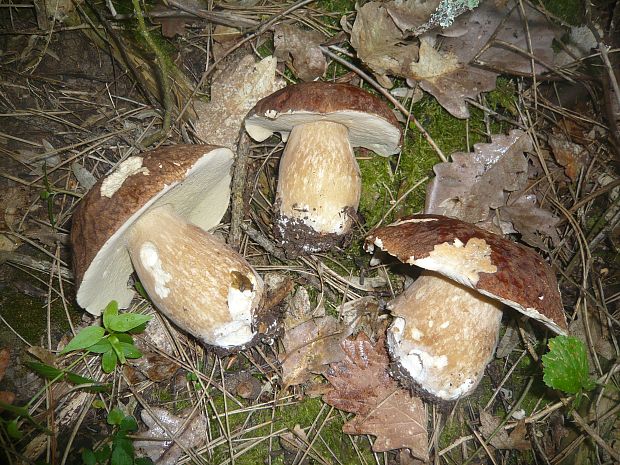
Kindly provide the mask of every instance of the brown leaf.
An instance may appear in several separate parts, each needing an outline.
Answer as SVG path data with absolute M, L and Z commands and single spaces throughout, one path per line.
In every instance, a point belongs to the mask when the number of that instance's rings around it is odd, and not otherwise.
M 378 75 L 384 75 L 388 74 L 400 76 L 404 76 L 408 70 L 408 64 L 418 59 L 418 45 L 406 42 L 403 34 L 397 27 L 385 8 L 377 2 L 370 2 L 357 9 L 357 15 L 351 33 L 351 45 L 356 49 L 358 57 L 363 61 Z
M 521 195 L 513 202 L 511 194 L 509 197 L 508 205 L 498 209 L 501 220 L 502 232 L 505 234 L 517 232 L 521 235 L 521 240 L 530 245 L 545 250 L 546 248 L 541 236 L 550 237 L 555 244 L 560 241 L 556 226 L 559 222 L 559 218 L 549 211 L 539 207 L 536 196 L 532 194 Z M 505 228 L 509 222 L 511 228 Z
M 282 365 L 282 376 L 284 386 L 291 386 L 301 384 L 311 379 L 314 374 L 320 374 L 327 370 L 329 364 L 343 359 L 345 355 L 341 347 L 341 342 L 351 333 L 351 329 L 329 315 L 311 319 L 285 331 L 282 341 L 285 351 L 278 356 Z
M 531 443 L 526 437 L 526 431 L 525 422 L 519 422 L 515 428 L 510 433 L 502 427 L 500 427 L 501 419 L 494 416 L 484 410 L 480 410 L 480 423 L 481 421 L 480 431 L 485 439 L 488 440 L 489 444 L 497 449 L 506 449 L 527 450 L 531 448 Z
M 250 109 L 262 98 L 274 92 L 284 86 L 284 82 L 275 76 L 276 60 L 272 57 L 267 57 L 257 63 L 252 55 L 247 55 L 231 63 L 214 78 L 211 88 L 211 100 L 207 103 L 199 101 L 195 103 L 196 112 L 199 116 L 199 120 L 196 124 L 197 135 L 206 143 L 224 146 L 230 148 L 235 148 L 243 120 Z
M 572 181 L 576 180 L 578 173 L 586 159 L 586 151 L 584 147 L 569 141 L 565 135 L 560 133 L 555 135 L 549 135 L 548 141 L 556 160 L 564 169 L 565 173 Z
M 325 37 L 318 31 L 307 31 L 290 24 L 285 24 L 281 23 L 274 27 L 274 55 L 280 61 L 288 62 L 289 66 L 298 77 L 304 81 L 311 81 L 324 75 L 327 67 L 327 63 L 319 45 L 325 41 Z
M 4 348 L 0 349 L 0 381 L 4 378 L 6 371 L 10 361 L 10 350 L 7 348 Z
M 440 20 L 438 16 L 434 14 L 442 0 L 402 0 L 397 2 L 393 1 L 387 3 L 385 7 L 394 22 L 403 32 L 407 31 L 416 36 L 437 25 Z
M 140 435 L 144 440 L 134 442 L 134 446 L 141 454 L 149 457 L 159 465 L 173 465 L 177 463 L 179 458 L 184 454 L 184 450 L 198 449 L 208 442 L 208 421 L 202 414 L 194 412 L 192 418 L 188 420 L 185 416 L 178 416 L 161 407 L 152 407 L 149 412 L 145 408 L 140 416 L 149 429 Z M 174 437 L 174 442 L 172 439 L 160 425 L 164 426 Z
M 523 152 L 531 150 L 531 140 L 527 134 L 519 130 L 513 130 L 507 135 L 493 135 L 491 143 L 474 144 L 474 153 L 459 152 L 452 154 L 452 162 L 436 164 L 434 168 L 436 176 L 429 184 L 427 191 L 425 212 L 450 216 L 474 224 L 488 221 L 494 210 L 506 204 L 506 193 L 523 189 L 527 182 L 527 160 Z
M 343 426 L 343 432 L 350 434 L 371 434 L 377 437 L 373 445 L 373 451 L 381 452 L 393 449 L 409 448 L 415 456 L 424 460 L 428 459 L 428 445 L 426 413 L 423 402 L 399 386 L 388 374 L 389 359 L 382 339 L 373 345 L 366 335 L 362 332 L 354 339 L 346 339 L 341 345 L 347 357 L 342 361 L 333 365 L 325 375 L 334 388 L 323 397 L 325 402 L 337 408 L 357 414 L 354 418 Z

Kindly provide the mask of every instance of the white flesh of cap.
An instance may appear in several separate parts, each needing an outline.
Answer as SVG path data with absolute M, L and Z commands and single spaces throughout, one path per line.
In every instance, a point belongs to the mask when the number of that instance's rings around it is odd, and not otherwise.
M 171 205 L 181 216 L 204 229 L 210 229 L 217 225 L 228 207 L 230 195 L 230 171 L 233 161 L 233 152 L 225 148 L 212 151 L 196 163 L 187 173 L 187 178 L 181 183 L 172 184 L 164 189 L 131 216 L 128 220 L 102 247 L 91 263 L 83 278 L 82 283 L 77 293 L 77 302 L 91 314 L 99 315 L 111 300 L 117 300 L 120 308 L 128 307 L 134 295 L 133 290 L 127 287 L 127 281 L 133 270 L 130 258 L 125 245 L 125 234 L 129 226 L 141 215 L 154 206 L 166 204 Z M 150 176 L 145 176 L 143 171 L 138 170 L 134 175 L 144 176 L 146 183 Z
M 388 346 L 391 354 L 400 364 L 409 377 L 430 394 L 444 400 L 454 400 L 470 393 L 475 389 L 494 353 L 497 343 L 502 314 L 502 304 L 437 274 L 424 271 L 420 277 L 388 306 L 396 318 L 388 330 Z
M 251 341 L 255 334 L 252 328 L 254 313 L 260 303 L 263 287 L 262 281 L 242 256 L 226 245 L 223 241 L 195 226 L 187 223 L 167 206 L 151 209 L 133 224 L 127 235 L 127 242 L 130 256 L 142 284 L 157 308 L 180 327 L 207 344 L 225 348 L 242 346 Z

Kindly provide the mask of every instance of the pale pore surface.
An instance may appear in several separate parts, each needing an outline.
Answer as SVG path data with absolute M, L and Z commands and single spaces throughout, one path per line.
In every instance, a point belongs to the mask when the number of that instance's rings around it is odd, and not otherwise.
M 252 330 L 253 313 L 257 308 L 263 292 L 263 282 L 242 256 L 231 249 L 221 240 L 184 220 L 165 206 L 152 209 L 135 222 L 127 234 L 128 249 L 133 264 L 142 284 L 157 308 L 181 328 L 207 344 L 222 347 L 240 346 L 250 341 L 255 334 Z
M 468 394 L 476 387 L 492 357 L 497 344 L 502 312 L 502 304 L 437 274 L 425 271 L 420 277 L 388 306 L 396 318 L 388 330 L 388 345 L 392 355 L 399 358 L 399 362 L 415 382 L 432 395 L 445 400 L 453 400 Z
M 281 202 L 280 209 L 282 217 L 299 220 L 316 231 L 324 233 L 346 234 L 352 226 L 352 220 L 346 209 L 358 210 L 361 188 L 361 178 L 359 168 L 349 141 L 347 127 L 337 123 L 327 122 L 313 122 L 297 126 L 292 130 L 280 163 L 277 197 Z

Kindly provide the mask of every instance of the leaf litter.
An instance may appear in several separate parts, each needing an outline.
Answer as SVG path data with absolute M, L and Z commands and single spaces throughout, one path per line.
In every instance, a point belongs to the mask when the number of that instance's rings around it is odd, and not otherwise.
M 423 460 L 428 460 L 427 414 L 422 400 L 413 396 L 396 382 L 389 374 L 390 361 L 382 338 L 373 344 L 365 333 L 361 332 L 353 339 L 347 339 L 342 342 L 342 348 L 347 357 L 342 361 L 331 365 L 325 376 L 334 388 L 322 397 L 326 403 L 345 411 L 355 413 L 355 417 L 343 425 L 343 432 L 350 434 L 371 434 L 377 437 L 372 447 L 375 452 L 383 452 L 388 450 L 405 448 L 410 449 L 413 455 Z

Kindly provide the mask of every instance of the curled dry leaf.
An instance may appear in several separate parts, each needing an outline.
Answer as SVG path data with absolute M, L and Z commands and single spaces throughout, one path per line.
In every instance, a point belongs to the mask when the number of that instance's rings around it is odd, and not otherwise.
M 257 63 L 252 55 L 247 55 L 231 63 L 215 76 L 211 88 L 211 100 L 207 103 L 196 101 L 195 106 L 196 112 L 199 116 L 196 126 L 197 135 L 205 142 L 234 149 L 236 146 L 243 120 L 248 112 L 259 100 L 284 86 L 284 82 L 275 75 L 277 60 L 272 57 L 267 57 Z
M 556 226 L 559 220 L 553 213 L 548 210 L 539 207 L 536 195 L 532 194 L 520 195 L 520 193 L 509 194 L 507 205 L 498 209 L 501 229 L 503 234 L 518 233 L 521 235 L 521 240 L 531 246 L 546 250 L 542 237 L 549 237 L 555 244 L 560 241 Z M 516 200 L 511 199 L 516 196 Z
M 134 441 L 134 446 L 141 455 L 148 456 L 157 465 L 175 465 L 184 453 L 182 449 L 196 449 L 208 442 L 208 420 L 201 414 L 196 414 L 191 418 L 174 415 L 166 409 L 158 407 L 153 407 L 150 414 L 147 410 L 142 410 L 141 417 L 149 429 L 140 435 L 147 440 Z
M 531 448 L 531 443 L 526 437 L 526 429 L 525 422 L 521 421 L 517 425 L 510 433 L 502 427 L 500 429 L 501 420 L 484 410 L 480 410 L 480 431 L 485 440 L 492 446 L 497 449 L 506 449 L 527 450 Z
M 355 417 L 343 426 L 343 432 L 350 434 L 371 434 L 377 437 L 372 447 L 374 451 L 381 452 L 394 449 L 409 448 L 413 455 L 423 460 L 428 460 L 427 416 L 423 402 L 398 385 L 396 381 L 390 377 L 388 372 L 389 360 L 383 340 L 372 343 L 362 331 L 355 339 L 347 339 L 342 342 L 342 347 L 347 356 L 344 360 L 331 366 L 325 375 L 334 388 L 323 397 L 325 402 L 344 411 L 355 413 Z
M 452 24 L 456 17 L 470 9 L 478 3 L 477 1 L 471 2 L 466 2 L 434 0 L 399 0 L 388 2 L 385 7 L 397 26 L 404 32 L 417 36 L 429 30 L 438 26 L 446 28 Z
M 327 65 L 325 58 L 319 47 L 325 38 L 319 31 L 307 31 L 290 24 L 281 23 L 274 27 L 274 56 L 280 61 L 284 61 L 302 81 L 312 81 L 324 75 Z

